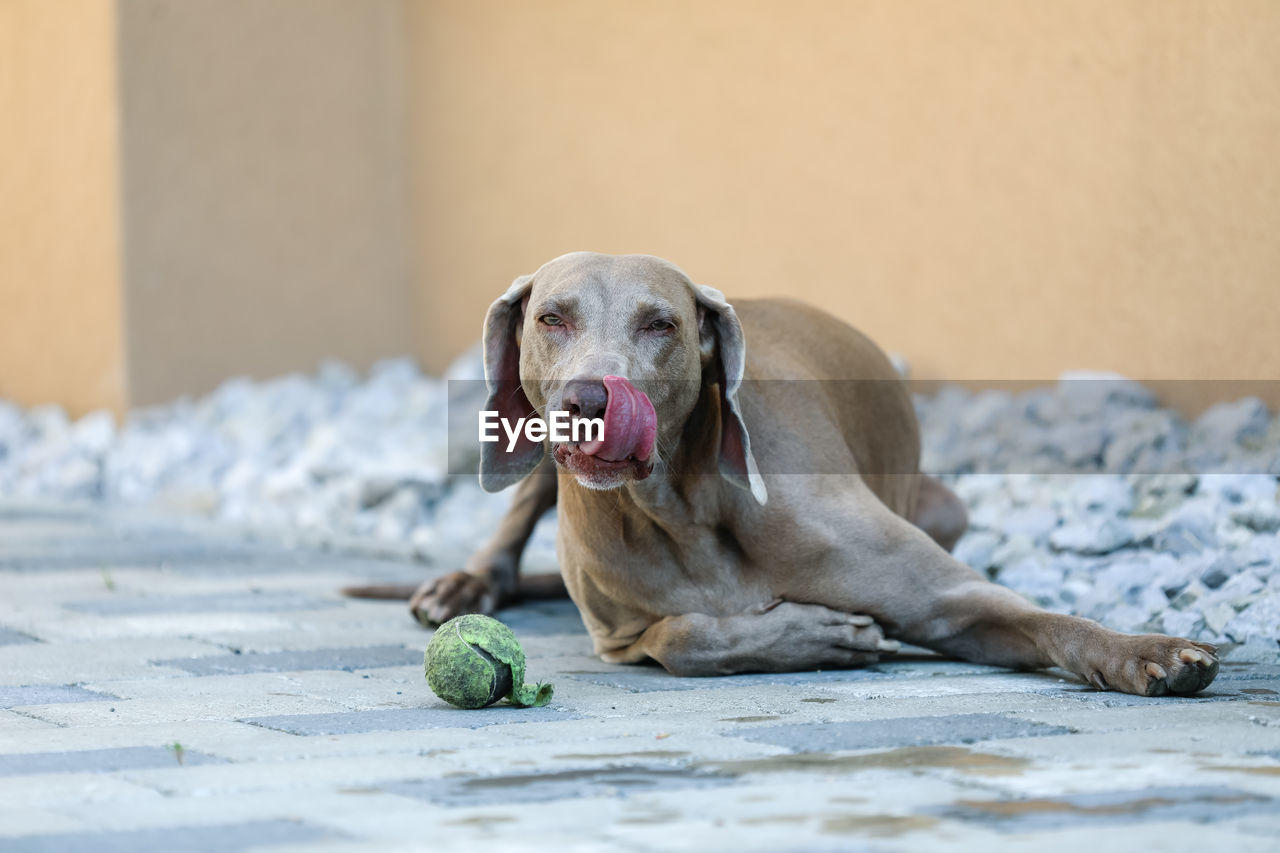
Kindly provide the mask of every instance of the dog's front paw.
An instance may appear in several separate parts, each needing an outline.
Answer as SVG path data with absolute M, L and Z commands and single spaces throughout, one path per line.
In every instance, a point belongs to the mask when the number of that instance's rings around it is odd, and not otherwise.
M 428 627 L 433 627 L 460 615 L 474 613 L 489 615 L 496 609 L 500 596 L 499 592 L 486 576 L 462 571 L 457 571 L 425 582 L 418 588 L 409 601 L 410 612 L 418 622 Z
M 881 654 L 898 652 L 900 645 L 897 641 L 886 639 L 881 628 L 871 616 L 838 611 L 822 605 L 775 601 L 760 609 L 761 624 L 757 636 L 764 639 L 771 670 L 792 671 L 819 668 L 842 668 L 872 665 L 878 662 Z
M 1204 689 L 1213 681 L 1220 669 L 1215 646 L 1162 635 L 1123 636 L 1110 657 L 1084 675 L 1095 687 L 1148 696 L 1175 695 L 1191 695 Z

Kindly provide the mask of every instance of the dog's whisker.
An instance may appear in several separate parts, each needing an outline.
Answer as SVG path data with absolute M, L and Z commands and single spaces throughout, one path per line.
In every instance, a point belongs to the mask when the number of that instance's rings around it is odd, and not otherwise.
M 670 462 L 672 455 L 668 452 L 667 448 L 663 446 L 661 439 L 655 436 L 654 447 L 654 456 L 657 461 L 656 465 L 660 465 L 665 468 Z

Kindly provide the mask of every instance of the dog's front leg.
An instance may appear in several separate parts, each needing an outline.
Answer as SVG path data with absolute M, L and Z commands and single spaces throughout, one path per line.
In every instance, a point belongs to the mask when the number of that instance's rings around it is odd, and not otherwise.
M 745 613 L 724 617 L 695 613 L 665 618 L 650 626 L 629 646 L 602 654 L 605 661 L 631 664 L 651 657 L 676 676 L 710 676 L 749 672 L 773 672 L 852 667 L 876 663 L 881 653 L 898 651 L 899 643 L 885 639 L 879 626 L 868 616 L 841 612 L 819 605 L 777 601 Z
M 468 560 L 465 569 L 424 582 L 413 594 L 409 603 L 411 613 L 419 622 L 437 624 L 464 613 L 489 613 L 520 597 L 549 597 L 566 595 L 562 579 L 557 574 L 537 584 L 520 581 L 519 570 L 522 553 L 539 519 L 556 504 L 558 488 L 553 464 L 545 459 L 532 473 L 519 483 L 510 508 L 490 542 Z

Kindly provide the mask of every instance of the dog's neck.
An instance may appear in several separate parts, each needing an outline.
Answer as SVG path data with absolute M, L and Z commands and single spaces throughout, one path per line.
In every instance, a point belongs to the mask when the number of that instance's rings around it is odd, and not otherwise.
M 676 536 L 675 532 L 694 523 L 718 522 L 753 500 L 750 494 L 735 487 L 721 476 L 718 466 L 722 419 L 719 388 L 713 384 L 703 384 L 697 403 L 681 428 L 663 442 L 651 475 L 645 479 L 629 482 L 621 488 L 609 491 L 592 490 L 581 485 L 570 475 L 562 475 L 561 488 L 570 490 L 574 500 L 593 512 L 609 514 L 626 513 L 641 517 Z

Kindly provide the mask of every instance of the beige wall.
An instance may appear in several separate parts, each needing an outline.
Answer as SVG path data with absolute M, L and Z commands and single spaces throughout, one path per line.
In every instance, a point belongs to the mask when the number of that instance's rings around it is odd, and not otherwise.
M 1049 379 L 1065 368 L 1115 369 L 1141 378 L 1280 378 L 1280 4 L 1272 0 L 538 0 L 0 0 L 0 395 L 28 403 L 60 401 L 76 412 L 204 392 L 232 374 L 272 375 L 334 356 L 364 366 L 377 357 L 415 351 L 435 370 L 477 337 L 485 305 L 514 277 L 569 249 L 662 254 L 735 297 L 788 294 L 826 305 L 911 360 L 919 377 Z
M 119 4 L 124 166 L 125 270 L 131 400 L 147 404 L 209 389 L 231 375 L 264 377 L 315 366 L 324 357 L 337 357 L 364 368 L 377 358 L 412 352 L 412 290 L 410 282 L 407 81 L 402 3 L 394 0 L 128 0 Z
M 919 376 L 986 379 L 1052 378 L 1065 368 L 1115 369 L 1141 378 L 1280 377 L 1280 5 L 1273 0 L 1060 2 L 920 0 L 636 0 L 434 0 L 414 6 L 418 136 L 420 328 L 427 364 L 438 366 L 477 335 L 483 308 L 513 277 L 568 249 L 662 254 L 735 297 L 786 293 L 828 306 L 913 362 Z
M 27 404 L 61 402 L 78 411 L 102 407 L 119 408 L 124 402 L 117 199 L 115 86 L 112 6 L 108 0 L 0 0 L 0 396 Z
M 407 51 L 404 4 L 397 0 L 0 0 L 0 396 L 26 404 L 61 402 L 75 414 L 103 406 L 117 409 L 207 391 L 232 375 L 273 376 L 335 357 L 364 368 L 379 357 L 411 353 L 414 349 Z

